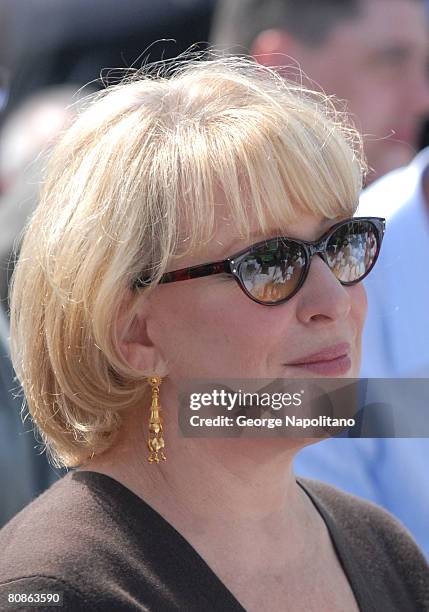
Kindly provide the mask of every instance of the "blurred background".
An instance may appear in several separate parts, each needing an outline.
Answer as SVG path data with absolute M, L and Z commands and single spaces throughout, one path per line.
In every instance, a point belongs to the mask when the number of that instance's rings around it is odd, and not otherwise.
M 8 287 L 21 234 L 29 215 L 36 205 L 47 154 L 59 135 L 73 119 L 81 101 L 86 95 L 119 80 L 127 68 L 138 68 L 147 63 L 175 57 L 195 43 L 208 40 L 214 5 L 214 0 L 86 0 L 0 0 L 0 287 L 1 297 L 0 320 L 0 527 L 65 472 L 50 466 L 43 451 L 43 446 L 24 407 L 18 383 L 14 380 L 9 355 Z M 196 44 L 195 49 L 203 50 L 205 44 Z
M 366 137 L 365 144 L 370 165 L 368 185 L 398 167 L 407 166 L 418 151 L 427 147 L 429 135 L 429 39 L 427 27 L 428 3 L 420 0 L 219 0 L 28 0 L 0 0 L 0 374 L 0 527 L 64 473 L 48 465 L 42 445 L 22 404 L 22 397 L 9 360 L 8 286 L 22 231 L 37 202 L 47 152 L 74 117 L 86 95 L 119 80 L 124 69 L 137 68 L 151 62 L 172 58 L 190 48 L 203 51 L 209 42 L 224 52 L 250 53 L 260 62 L 280 68 L 288 78 L 297 78 L 298 66 L 310 77 L 307 84 L 343 98 Z M 349 471 L 350 479 L 364 484 L 356 492 L 394 511 L 429 551 L 429 534 L 401 507 L 398 511 L 383 492 L 379 447 L 372 446 L 349 455 L 341 450 L 342 463 Z M 417 451 L 426 467 L 429 456 L 426 441 L 423 448 L 394 451 L 410 455 L 410 470 Z M 387 455 L 382 470 L 390 487 L 394 468 Z M 420 375 L 429 377 L 429 351 L 427 347 Z M 316 476 L 335 482 L 328 464 L 325 472 Z M 429 330 L 426 315 L 417 323 Z M 402 375 L 386 369 L 379 376 Z M 417 483 L 427 491 L 427 478 Z M 426 247 L 429 251 L 429 216 Z M 380 337 L 380 346 L 389 342 Z M 398 487 L 395 499 L 402 496 Z

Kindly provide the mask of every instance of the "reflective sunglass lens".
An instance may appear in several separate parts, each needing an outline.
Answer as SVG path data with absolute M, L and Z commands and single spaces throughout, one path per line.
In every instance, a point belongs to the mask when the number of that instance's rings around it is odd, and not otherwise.
M 357 282 L 361 278 L 369 271 L 374 263 L 377 256 L 378 247 L 377 232 L 376 227 L 369 221 L 353 221 L 340 227 L 331 237 L 327 245 L 327 262 L 336 277 L 340 282 L 347 283 Z
M 257 300 L 268 303 L 275 303 L 287 298 L 295 291 L 302 277 L 306 262 L 306 256 L 302 246 L 292 241 L 285 242 L 279 240 L 274 243 L 259 247 L 247 255 L 240 265 L 239 273 L 246 290 Z

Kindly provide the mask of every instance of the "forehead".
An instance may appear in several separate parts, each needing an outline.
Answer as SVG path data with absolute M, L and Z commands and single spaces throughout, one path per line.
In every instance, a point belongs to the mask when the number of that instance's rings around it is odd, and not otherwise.
M 428 48 L 428 23 L 425 3 L 421 0 L 361 0 L 362 9 L 359 16 L 348 20 L 341 21 L 332 31 L 327 43 L 328 47 L 336 44 L 347 45 L 343 48 L 353 46 L 365 54 L 373 49 L 394 45 L 404 45 L 414 48 L 421 47 Z

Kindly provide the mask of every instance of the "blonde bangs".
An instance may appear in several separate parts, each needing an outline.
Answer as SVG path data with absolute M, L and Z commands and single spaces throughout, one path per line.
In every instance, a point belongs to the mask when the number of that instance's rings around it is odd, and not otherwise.
M 307 213 L 333 219 L 352 216 L 356 210 L 366 168 L 363 155 L 361 138 L 351 125 L 349 117 L 336 109 L 331 99 L 322 94 L 305 90 L 288 83 L 266 68 L 261 76 L 258 68 L 242 60 L 245 69 L 254 71 L 251 88 L 247 79 L 234 73 L 236 59 L 229 58 L 228 71 L 221 62 L 218 82 L 216 78 L 216 62 L 211 62 L 214 73 L 208 82 L 204 63 L 195 69 L 201 73 L 201 83 L 193 84 L 191 102 L 187 98 L 186 82 L 175 84 L 180 93 L 179 99 L 188 110 L 188 120 L 175 128 L 174 138 L 167 144 L 168 154 L 163 150 L 157 151 L 161 159 L 156 166 L 166 167 L 173 151 L 178 175 L 178 199 L 182 204 L 178 209 L 177 226 L 187 230 L 182 234 L 177 234 L 174 248 L 178 257 L 192 252 L 197 246 L 211 241 L 215 230 L 215 215 L 220 193 L 230 209 L 230 217 L 239 236 L 247 238 L 255 224 L 263 235 L 273 226 L 287 228 L 288 224 L 298 219 L 300 214 Z M 191 76 L 186 73 L 180 77 L 185 81 Z

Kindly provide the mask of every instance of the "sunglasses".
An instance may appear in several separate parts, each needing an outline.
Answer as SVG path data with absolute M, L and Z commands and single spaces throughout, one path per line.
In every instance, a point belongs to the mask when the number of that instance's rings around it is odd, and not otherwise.
M 303 285 L 308 275 L 312 257 L 317 253 L 331 270 L 339 282 L 345 286 L 351 286 L 363 280 L 369 273 L 377 261 L 385 229 L 385 219 L 377 217 L 356 217 L 336 224 L 332 227 L 317 240 L 311 242 L 288 237 L 277 237 L 259 242 L 224 260 L 181 269 L 165 273 L 160 279 L 160 283 L 174 282 L 223 273 L 232 275 L 244 293 L 255 302 L 265 305 L 276 305 L 284 303 L 293 297 Z M 133 284 L 133 288 L 145 287 L 151 279 L 146 277 L 137 279 Z

